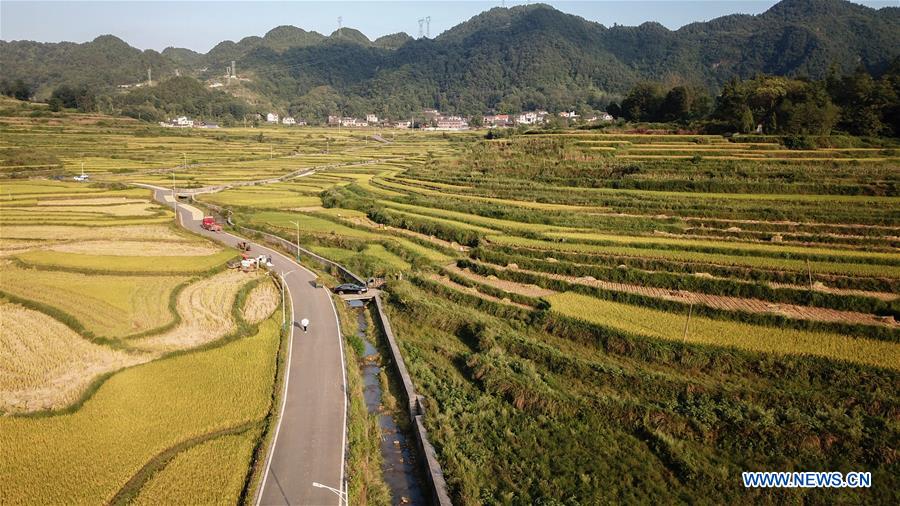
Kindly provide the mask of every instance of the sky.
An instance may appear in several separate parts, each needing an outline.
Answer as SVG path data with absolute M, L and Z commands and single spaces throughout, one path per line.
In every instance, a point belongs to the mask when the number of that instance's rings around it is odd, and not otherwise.
M 278 25 L 292 25 L 330 35 L 337 27 L 339 15 L 344 26 L 359 29 L 371 39 L 401 31 L 417 37 L 419 29 L 418 20 L 430 15 L 430 33 L 433 37 L 483 11 L 497 6 L 527 3 L 522 1 L 442 0 L 284 1 L 239 1 L 217 0 L 185 1 L 51 1 L 0 0 L 0 40 L 34 40 L 42 42 L 85 42 L 103 34 L 112 34 L 141 49 L 161 50 L 168 46 L 183 47 L 204 53 L 223 40 L 237 40 L 250 35 L 261 36 Z M 543 0 L 558 9 L 606 25 L 638 25 L 647 21 L 658 21 L 672 30 L 695 21 L 704 21 L 732 13 L 758 14 L 778 2 L 768 0 Z M 869 0 L 856 2 L 875 8 L 900 5 L 900 0 Z

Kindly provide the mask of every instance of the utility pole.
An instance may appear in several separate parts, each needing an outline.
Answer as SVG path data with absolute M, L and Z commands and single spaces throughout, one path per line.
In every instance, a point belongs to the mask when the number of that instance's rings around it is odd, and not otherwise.
M 297 222 L 291 221 L 291 223 L 295 225 L 297 227 L 296 238 L 296 257 L 298 264 L 300 261 L 300 226 L 299 222 Z
M 281 287 L 282 303 L 282 317 L 283 315 L 282 331 L 283 333 L 287 331 L 286 318 L 285 290 L 286 289 L 285 285 L 284 274 L 282 271 L 280 274 Z
M 690 319 L 691 319 L 693 303 L 693 299 L 691 299 L 689 307 L 689 311 L 685 324 L 683 332 L 683 336 L 682 340 L 686 342 L 686 339 L 688 331 Z
M 813 289 L 813 279 L 812 279 L 810 263 L 809 259 L 807 257 L 806 261 L 806 265 L 808 274 L 809 286 L 809 290 L 812 291 Z
M 175 175 L 176 171 L 176 167 L 173 167 L 172 174 L 172 194 L 174 207 L 175 217 L 175 221 L 178 222 L 178 208 L 176 188 Z

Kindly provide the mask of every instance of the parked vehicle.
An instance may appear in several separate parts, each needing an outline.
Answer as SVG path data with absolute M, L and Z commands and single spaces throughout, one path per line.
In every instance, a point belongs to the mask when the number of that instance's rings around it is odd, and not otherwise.
M 367 287 L 351 283 L 347 283 L 336 286 L 333 291 L 339 295 L 348 294 L 360 294 L 365 293 L 369 290 Z
M 222 231 L 222 226 L 216 222 L 214 217 L 210 216 L 207 216 L 203 218 L 201 225 L 202 228 L 210 231 L 217 232 Z

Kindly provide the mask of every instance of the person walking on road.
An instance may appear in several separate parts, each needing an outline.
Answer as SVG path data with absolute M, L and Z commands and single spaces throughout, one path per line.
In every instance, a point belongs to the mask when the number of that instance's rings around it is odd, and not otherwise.
M 306 332 L 307 332 L 309 324 L 309 320 L 307 318 L 303 318 L 301 321 L 301 325 L 305 333 Z

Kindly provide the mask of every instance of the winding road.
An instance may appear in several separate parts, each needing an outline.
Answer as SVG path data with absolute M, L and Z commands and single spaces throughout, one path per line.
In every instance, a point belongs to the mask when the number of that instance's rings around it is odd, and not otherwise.
M 265 473 L 256 502 L 262 505 L 324 505 L 343 504 L 337 493 L 326 488 L 313 487 L 313 481 L 343 492 L 347 405 L 345 364 L 337 313 L 327 288 L 315 288 L 315 275 L 284 254 L 259 244 L 252 242 L 251 254 L 271 255 L 273 265 L 272 271 L 283 275 L 292 312 L 289 344 L 285 367 L 285 389 L 271 449 L 267 456 Z M 191 206 L 178 203 L 178 220 L 185 229 L 233 247 L 245 239 L 226 232 L 211 232 L 201 228 L 202 212 Z M 148 185 L 140 185 L 154 190 L 156 201 L 172 205 L 172 190 Z M 310 320 L 308 331 L 304 332 L 297 322 L 305 318 Z

